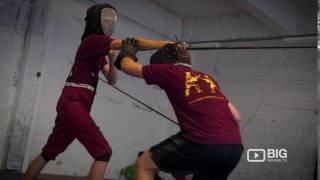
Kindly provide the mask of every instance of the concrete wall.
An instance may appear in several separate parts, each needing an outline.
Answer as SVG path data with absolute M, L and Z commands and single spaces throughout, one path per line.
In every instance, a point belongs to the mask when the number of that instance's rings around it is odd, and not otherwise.
M 30 1 L 29 6 L 33 9 L 30 12 L 31 19 L 28 23 L 28 32 L 24 35 L 25 43 L 25 48 L 22 55 L 23 61 L 23 65 L 20 71 L 19 78 L 19 85 L 17 89 L 17 93 L 15 95 L 15 103 L 12 112 L 13 124 L 10 130 L 9 149 L 7 157 L 6 168 L 16 170 L 21 168 L 22 161 L 25 155 L 25 153 L 30 127 L 34 117 L 35 112 L 35 105 L 38 93 L 38 89 L 40 81 L 42 64 L 45 51 L 46 37 L 45 39 L 44 33 L 46 25 L 46 6 L 49 4 L 45 1 L 39 1 L 39 4 L 35 1 Z M 26 8 L 22 3 L 21 8 Z
M 260 180 L 271 179 L 278 180 L 289 179 L 293 180 L 312 179 L 316 164 L 317 150 L 317 125 L 317 93 L 316 89 L 317 77 L 317 49 L 311 49 L 306 50 L 300 49 L 289 50 L 278 49 L 276 50 L 235 50 L 195 51 L 194 61 L 194 68 L 210 74 L 217 79 L 226 95 L 239 109 L 242 115 L 242 119 L 240 124 L 245 150 L 239 165 L 229 178 L 231 180 Z M 257 37 L 262 37 L 275 35 L 273 31 L 262 24 L 254 18 L 245 15 L 238 17 L 226 16 L 202 19 L 185 19 L 187 26 L 184 31 L 184 38 L 192 41 L 234 38 Z M 246 150 L 251 148 L 255 149 L 278 148 L 286 148 L 288 152 L 288 161 L 284 163 L 248 163 Z
M 1 89 L 0 98 L 0 169 L 5 168 L 5 162 L 7 157 L 9 141 L 15 120 L 15 114 L 17 106 L 17 100 L 20 93 L 21 85 L 21 76 L 24 72 L 25 60 L 28 44 L 28 40 L 26 37 L 30 29 L 29 24 L 31 23 L 32 1 L 30 0 L 16 0 L 14 1 L 1 1 L 0 6 L 0 41 L 2 42 L 0 45 L 0 85 Z
M 318 62 L 317 70 L 318 74 L 317 78 L 318 77 L 317 91 L 318 91 L 317 95 L 318 105 L 318 112 L 320 109 L 320 58 L 319 60 L 320 52 L 320 42 L 319 38 L 320 32 L 320 11 L 318 11 L 317 18 L 317 22 L 318 40 L 318 47 L 317 45 L 318 51 L 318 59 L 317 64 Z M 320 118 L 318 114 L 318 140 L 317 142 L 319 148 L 320 143 L 320 122 L 319 124 Z M 318 165 L 317 169 L 319 174 L 320 169 L 320 159 L 319 155 L 320 151 L 320 147 L 319 149 L 318 147 Z M 318 0 L 318 10 L 320 7 L 320 0 Z M 318 180 L 320 179 L 319 175 L 318 173 Z

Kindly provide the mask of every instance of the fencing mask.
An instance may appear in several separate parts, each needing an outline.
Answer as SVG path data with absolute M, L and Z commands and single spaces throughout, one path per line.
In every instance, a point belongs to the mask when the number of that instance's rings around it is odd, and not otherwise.
M 101 26 L 104 34 L 109 36 L 113 34 L 115 26 L 115 25 L 117 18 L 115 9 L 111 8 L 103 8 L 101 11 Z
M 103 35 L 103 34 L 108 36 L 112 35 L 115 27 L 116 19 L 117 21 L 116 13 L 116 9 L 112 6 L 108 4 L 98 4 L 88 8 L 85 20 L 86 22 L 85 31 L 82 36 L 82 40 L 84 39 L 91 34 L 98 34 Z

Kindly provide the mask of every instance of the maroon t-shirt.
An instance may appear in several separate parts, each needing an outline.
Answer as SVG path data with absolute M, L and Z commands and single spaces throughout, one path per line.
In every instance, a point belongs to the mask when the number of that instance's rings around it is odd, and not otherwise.
M 105 56 L 108 54 L 112 40 L 109 36 L 99 35 L 91 35 L 84 40 L 80 45 L 77 51 L 75 58 L 74 64 L 71 70 L 69 77 L 67 78 L 67 82 L 71 82 L 90 85 L 96 88 L 98 80 L 98 74 L 102 66 L 106 63 Z
M 172 64 L 154 64 L 143 66 L 143 76 L 147 84 L 154 84 L 165 90 L 166 93 L 172 105 L 180 125 L 181 131 L 184 136 L 189 139 L 196 142 L 206 144 L 242 144 L 239 127 L 228 106 L 228 99 L 223 95 L 217 82 L 210 76 L 206 74 L 192 70 L 189 66 L 181 64 L 174 65 Z
M 109 53 L 110 45 L 113 40 L 111 37 L 102 35 L 91 35 L 84 39 L 81 43 L 77 51 L 75 58 L 74 63 L 69 76 L 65 82 L 69 82 L 79 84 L 84 84 L 89 85 L 96 89 L 98 82 L 98 76 L 99 72 L 103 66 L 107 63 L 105 56 Z M 71 93 L 75 95 L 80 95 L 85 98 L 90 106 L 91 106 L 95 92 L 91 92 L 91 91 L 83 88 L 65 87 L 64 92 L 69 94 Z

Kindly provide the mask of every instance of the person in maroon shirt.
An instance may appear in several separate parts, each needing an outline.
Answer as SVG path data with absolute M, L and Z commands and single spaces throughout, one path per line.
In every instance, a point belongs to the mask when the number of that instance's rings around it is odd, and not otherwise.
M 74 63 L 67 79 L 56 108 L 57 112 L 57 116 L 55 120 L 55 125 L 40 155 L 35 158 L 28 167 L 22 179 L 27 180 L 35 179 L 48 162 L 55 159 L 57 155 L 61 153 L 76 139 L 85 147 L 94 160 L 87 179 L 94 180 L 99 180 L 103 179 L 108 162 L 112 154 L 111 147 L 90 115 L 91 106 L 92 106 L 98 82 L 98 74 L 100 69 L 110 84 L 116 83 L 116 71 L 113 64 L 115 54 L 112 50 L 120 49 L 123 41 L 111 38 L 116 20 L 116 9 L 108 4 L 99 4 L 91 7 L 87 10 L 86 25 L 84 33 L 81 39 L 81 43 L 76 53 Z M 158 49 L 164 46 L 169 41 L 158 41 L 141 38 L 137 38 L 140 44 L 139 49 L 141 50 Z M 109 63 L 106 62 L 105 56 L 109 57 Z
M 135 56 L 138 44 L 136 40 L 132 39 L 128 39 L 124 44 L 115 62 L 116 67 L 126 73 L 133 76 L 143 78 L 147 84 L 152 84 L 157 85 L 165 91 L 172 105 L 179 123 L 181 131 L 177 134 L 158 144 L 145 151 L 139 158 L 136 163 L 137 170 L 136 175 L 136 179 L 141 180 L 146 180 L 153 179 L 153 174 L 160 170 L 168 172 L 174 175 L 179 175 L 194 174 L 194 179 L 211 179 L 225 180 L 238 163 L 242 154 L 243 150 L 239 127 L 240 114 L 235 107 L 222 92 L 218 83 L 209 75 L 192 69 L 190 55 L 187 49 L 181 44 L 167 44 L 150 57 L 150 65 L 142 65 L 136 62 L 138 60 Z

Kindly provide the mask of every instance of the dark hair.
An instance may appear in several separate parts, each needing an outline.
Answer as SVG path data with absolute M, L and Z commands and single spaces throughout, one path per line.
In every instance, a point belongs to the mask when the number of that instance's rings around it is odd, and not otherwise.
M 138 157 L 140 157 L 144 152 L 145 151 L 142 151 L 138 152 Z
M 85 19 L 86 23 L 84 32 L 81 38 L 82 41 L 88 36 L 92 34 L 103 34 L 103 31 L 101 25 L 100 18 L 102 9 L 107 8 L 111 8 L 115 10 L 116 12 L 116 8 L 109 4 L 96 4 L 98 5 L 91 6 L 91 7 L 87 9 L 87 11 Z
M 167 44 L 162 48 L 157 51 L 151 56 L 150 60 L 150 64 L 168 64 L 183 63 L 191 65 L 191 57 L 188 50 L 185 48 L 176 44 L 168 43 L 170 44 Z

